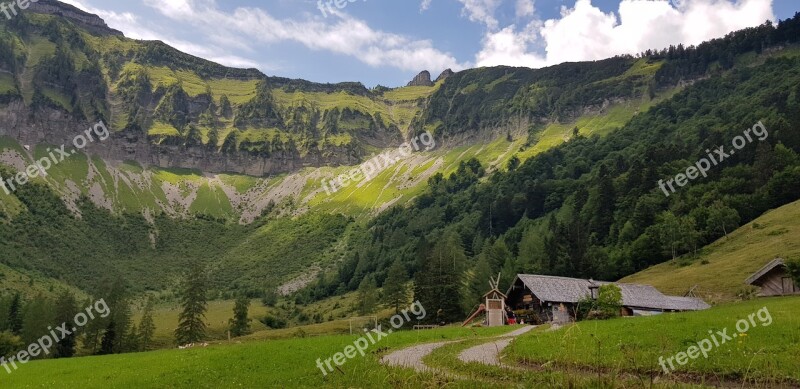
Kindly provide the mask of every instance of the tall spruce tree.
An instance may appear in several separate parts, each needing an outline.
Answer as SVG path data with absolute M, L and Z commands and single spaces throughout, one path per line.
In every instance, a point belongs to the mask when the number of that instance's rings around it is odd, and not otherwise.
M 461 295 L 463 268 L 466 262 L 466 258 L 459 234 L 452 232 L 446 232 L 435 244 L 429 255 L 423 258 L 421 269 L 415 275 L 415 299 L 419 300 L 429 313 L 433 312 L 436 314 L 429 314 L 425 320 L 433 322 L 448 322 L 459 321 L 464 318 L 464 310 L 461 305 L 462 301 Z
M 153 303 L 152 299 L 149 299 L 145 305 L 139 327 L 139 351 L 148 351 L 150 348 L 156 328 L 153 319 Z
M 400 260 L 395 260 L 388 270 L 388 274 L 383 286 L 384 298 L 384 302 L 395 309 L 395 313 L 399 313 L 402 306 L 408 303 L 408 288 L 407 290 L 408 275 L 403 265 Z
M 107 355 L 115 353 L 115 345 L 117 341 L 116 323 L 113 318 L 110 320 L 102 338 L 100 350 L 98 353 L 100 355 Z
M 378 299 L 377 292 L 377 286 L 374 277 L 371 275 L 364 278 L 359 285 L 358 292 L 358 313 L 363 315 L 372 313 L 375 311 Z
M 74 317 L 78 311 L 76 299 L 72 293 L 68 291 L 64 291 L 57 299 L 55 305 L 55 322 L 59 325 L 65 323 L 69 326 L 73 323 Z M 65 335 L 59 340 L 55 346 L 53 353 L 54 358 L 68 358 L 74 356 L 76 351 L 77 335 L 72 331 L 69 335 Z
M 206 292 L 207 278 L 204 267 L 199 263 L 195 262 L 190 266 L 183 282 L 180 294 L 180 299 L 183 309 L 179 316 L 179 324 L 175 331 L 176 344 L 183 345 L 198 342 L 206 339 L 206 325 L 204 321 L 207 308 L 207 299 Z
M 113 284 L 107 300 L 111 313 L 109 317 L 109 322 L 114 322 L 114 328 L 115 332 L 113 349 L 115 353 L 135 351 L 127 348 L 128 338 L 137 334 L 131 332 L 131 327 L 133 322 L 127 284 L 122 278 L 116 280 Z
M 233 311 L 234 315 L 232 319 L 229 320 L 231 336 L 238 337 L 246 335 L 250 333 L 250 320 L 248 316 L 249 307 L 250 303 L 250 299 L 245 296 L 240 296 L 236 301 Z
M 23 327 L 22 302 L 20 294 L 16 293 L 13 297 L 9 308 L 8 315 L 8 329 L 15 335 L 21 335 Z
M 25 344 L 30 344 L 35 342 L 43 335 L 49 333 L 48 327 L 55 323 L 53 302 L 40 294 L 28 303 L 25 308 L 23 316 L 23 323 L 21 337 Z
M 494 274 L 488 260 L 485 255 L 480 255 L 477 262 L 468 276 L 463 293 L 462 304 L 463 311 L 469 312 L 473 310 L 478 304 L 482 303 L 481 299 L 483 295 L 489 291 L 489 283 L 490 279 Z

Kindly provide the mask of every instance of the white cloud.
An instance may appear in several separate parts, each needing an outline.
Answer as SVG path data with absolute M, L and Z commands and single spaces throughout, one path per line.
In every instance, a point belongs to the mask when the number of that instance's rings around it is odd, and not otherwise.
M 593 5 L 590 0 L 578 0 L 573 8 L 562 7 L 560 18 L 548 20 L 541 24 L 531 23 L 521 31 L 516 31 L 514 24 L 499 31 L 488 30 L 483 42 L 483 48 L 476 56 L 476 61 L 479 66 L 504 64 L 537 67 L 571 61 L 597 60 L 623 54 L 635 54 L 646 50 L 663 48 L 673 44 L 695 45 L 707 40 L 723 36 L 729 32 L 758 25 L 769 19 L 774 20 L 771 0 L 683 0 L 672 4 L 667 0 L 622 0 L 619 6 L 619 18 L 613 13 L 605 13 Z M 544 46 L 545 55 L 531 48 L 534 43 Z
M 521 18 L 533 16 L 535 12 L 535 7 L 534 0 L 517 0 L 516 5 L 516 14 L 517 18 Z
M 203 45 L 171 38 L 148 27 L 134 14 L 127 12 L 120 13 L 92 7 L 86 0 L 60 0 L 63 2 L 74 6 L 84 11 L 98 15 L 112 28 L 124 32 L 125 36 L 133 39 L 144 40 L 159 40 L 181 51 L 227 66 L 242 68 L 259 68 L 263 70 L 274 70 L 274 66 L 265 65 L 249 59 L 234 55 L 216 46 Z M 169 0 L 163 3 L 168 6 L 176 6 L 178 2 Z
M 499 23 L 498 22 L 494 15 L 502 0 L 457 0 L 463 4 L 462 14 L 467 17 L 472 21 L 483 23 L 485 25 L 491 30 L 497 29 Z
M 496 32 L 488 33 L 483 42 L 483 48 L 476 56 L 476 62 L 478 66 L 496 66 L 500 65 L 534 67 L 535 68 L 542 67 L 547 65 L 545 58 L 538 54 L 529 51 L 528 49 L 536 36 L 534 31 L 540 24 L 536 22 L 532 22 L 526 29 L 528 33 L 516 33 L 513 25 Z
M 277 19 L 262 9 L 245 7 L 226 12 L 219 10 L 212 0 L 144 0 L 147 4 L 169 18 L 194 25 L 197 30 L 216 43 L 228 47 L 243 47 L 254 51 L 253 44 L 274 44 L 284 42 L 296 42 L 312 50 L 325 51 L 352 57 L 371 66 L 389 66 L 404 70 L 437 69 L 451 68 L 455 70 L 465 68 L 452 55 L 437 50 L 430 40 L 414 40 L 401 35 L 373 29 L 367 23 L 336 10 L 327 18 L 309 16 L 303 20 L 289 19 Z

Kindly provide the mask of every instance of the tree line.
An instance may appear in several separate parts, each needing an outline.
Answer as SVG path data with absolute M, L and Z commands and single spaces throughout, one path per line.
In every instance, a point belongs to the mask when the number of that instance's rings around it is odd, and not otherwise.
M 102 355 L 146 351 L 154 348 L 153 339 L 155 332 L 155 326 L 153 318 L 153 301 L 148 301 L 145 305 L 140 320 L 136 323 L 132 314 L 132 302 L 119 281 L 110 286 L 104 299 L 110 312 L 106 317 L 96 316 L 88 321 L 86 325 L 57 342 L 49 355 L 43 353 L 37 358 L 67 358 L 79 355 Z M 0 299 L 0 356 L 10 356 L 27 347 L 50 333 L 50 328 L 55 328 L 63 323 L 72 324 L 76 315 L 92 302 L 89 298 L 82 302 L 73 292 L 64 290 L 53 298 L 40 294 L 28 299 L 17 293 Z

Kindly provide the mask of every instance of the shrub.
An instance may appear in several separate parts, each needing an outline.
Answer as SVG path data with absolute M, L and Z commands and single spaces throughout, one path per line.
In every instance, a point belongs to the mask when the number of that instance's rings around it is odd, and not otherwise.
M 622 308 L 622 297 L 621 290 L 617 285 L 611 284 L 607 284 L 600 287 L 598 291 L 598 297 L 596 300 L 588 296 L 577 303 L 576 316 L 577 320 L 604 320 L 620 316 L 620 312 Z
M 287 323 L 285 319 L 271 315 L 266 315 L 259 320 L 266 326 L 272 329 L 279 329 L 286 328 Z
M 21 350 L 24 345 L 20 337 L 15 335 L 9 331 L 0 332 L 0 356 L 7 357 Z
M 800 286 L 800 257 L 796 257 L 787 261 L 786 264 L 789 276 L 793 279 L 795 285 Z

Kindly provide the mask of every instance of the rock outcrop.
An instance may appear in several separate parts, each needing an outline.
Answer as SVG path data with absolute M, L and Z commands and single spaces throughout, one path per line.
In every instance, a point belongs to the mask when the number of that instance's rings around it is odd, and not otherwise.
M 429 87 L 435 85 L 431 80 L 431 76 L 429 71 L 425 70 L 421 72 L 416 76 L 415 76 L 413 80 L 406 85 L 408 86 L 425 86 Z
M 54 0 L 40 0 L 37 2 L 31 2 L 28 11 L 36 13 L 54 15 L 60 16 L 70 20 L 89 31 L 93 33 L 105 35 L 114 35 L 123 36 L 122 32 L 108 27 L 104 20 L 97 15 L 85 12 L 71 5 Z
M 436 78 L 435 82 L 438 83 L 438 82 L 446 79 L 454 74 L 454 72 L 450 69 L 449 68 L 445 70 Z

